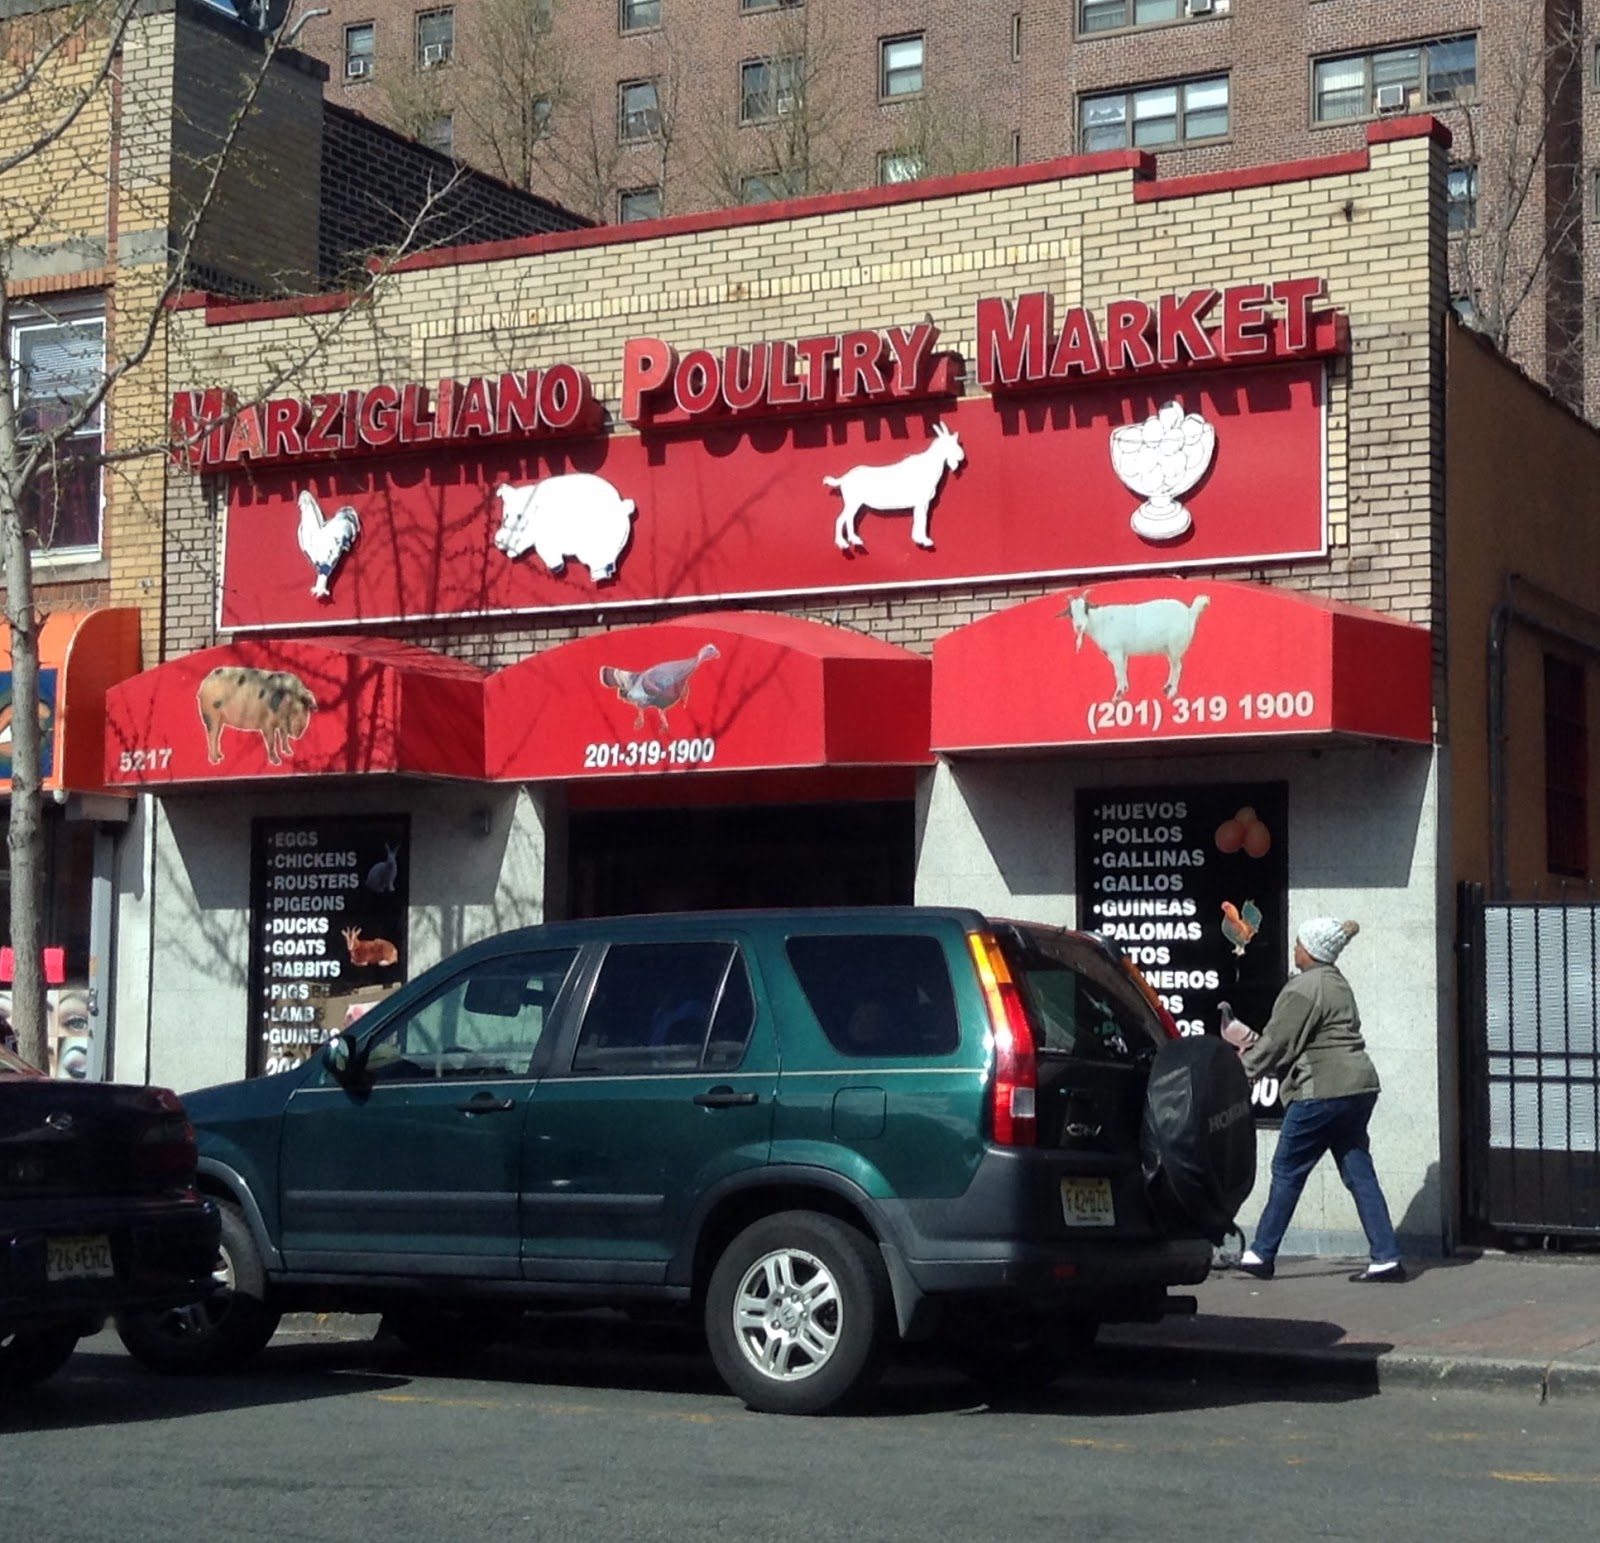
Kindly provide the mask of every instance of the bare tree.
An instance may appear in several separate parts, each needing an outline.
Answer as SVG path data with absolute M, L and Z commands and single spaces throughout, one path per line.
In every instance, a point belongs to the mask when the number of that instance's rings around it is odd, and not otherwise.
M 889 180 L 908 180 L 919 177 L 940 177 L 990 169 L 1008 162 L 1010 155 L 1009 132 L 996 121 L 981 98 L 974 94 L 948 92 L 934 82 L 925 82 L 922 91 L 898 109 L 895 138 L 886 156 L 892 159 Z
M 182 114 L 172 89 L 174 67 L 151 69 L 161 28 L 175 23 L 138 0 L 70 0 L 0 23 L 0 366 L 12 388 L 0 392 L 0 550 L 12 662 L 11 796 L 8 841 L 14 974 L 12 1013 L 21 1052 L 37 1065 L 47 1062 L 46 1004 L 42 966 L 44 841 L 36 558 L 55 545 L 64 489 L 89 482 L 92 508 L 108 471 L 117 472 L 119 494 L 145 463 L 151 504 L 161 505 L 162 462 L 169 450 L 165 412 L 168 307 L 182 286 L 230 251 L 227 228 L 241 207 L 270 200 L 281 225 L 293 222 L 296 197 L 315 200 L 317 192 L 272 181 L 276 150 L 271 124 L 253 116 L 264 91 L 283 83 L 273 66 L 303 24 L 294 12 L 263 34 L 213 32 L 222 61 L 203 119 Z M 103 213 L 115 198 L 132 223 L 149 223 L 143 262 L 119 264 L 116 289 L 91 327 L 76 310 L 36 291 L 28 271 L 95 270 L 83 254 L 107 239 Z M 261 365 L 257 401 L 301 372 L 363 308 L 354 304 L 308 328 L 304 341 Z M 448 182 L 400 222 L 402 255 L 451 189 Z M 21 323 L 49 334 L 49 350 L 14 346 Z M 369 292 L 386 278 L 390 263 L 377 259 L 363 274 Z M 315 281 L 313 259 L 292 266 L 299 286 Z M 270 247 L 269 230 L 257 219 L 247 240 Z M 257 253 L 257 276 L 269 274 L 274 257 Z M 114 121 L 119 152 L 106 152 Z
M 826 5 L 816 1 L 786 9 L 774 17 L 767 54 L 745 65 L 739 99 L 731 115 L 723 102 L 710 98 L 703 101 L 696 129 L 706 190 L 718 204 L 733 204 L 834 191 L 852 184 L 847 171 L 853 154 L 842 89 L 849 72 L 830 31 Z
M 629 189 L 654 187 L 660 190 L 661 212 L 667 213 L 671 171 L 682 125 L 686 56 L 671 25 L 662 25 L 645 40 L 643 73 L 617 90 L 608 75 L 571 84 L 566 104 L 544 148 L 564 202 L 603 223 L 617 219 L 620 194 Z
M 1451 169 L 1450 217 L 1460 239 L 1451 242 L 1451 288 L 1464 319 L 1565 398 L 1581 400 L 1583 384 L 1582 234 L 1585 217 L 1581 122 L 1586 66 L 1596 41 L 1579 4 L 1523 0 L 1518 7 L 1506 7 L 1505 30 L 1472 101 L 1445 115 L 1457 135 L 1457 162 Z M 1529 317 L 1529 308 L 1543 303 L 1543 327 Z
M 456 103 L 456 110 L 486 152 L 491 169 L 504 180 L 526 190 L 534 191 L 543 148 L 555 119 L 568 99 L 568 59 L 554 36 L 556 0 L 478 0 L 463 64 L 471 70 L 472 86 Z

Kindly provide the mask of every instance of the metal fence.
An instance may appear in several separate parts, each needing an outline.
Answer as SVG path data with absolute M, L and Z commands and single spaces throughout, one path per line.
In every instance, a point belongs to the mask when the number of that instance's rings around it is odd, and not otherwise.
M 1600 993 L 1595 982 L 1600 961 L 1600 904 L 1593 902 L 1486 902 L 1478 884 L 1460 888 L 1458 927 L 1465 1056 L 1466 1196 L 1472 1219 L 1490 1228 L 1557 1235 L 1600 1234 Z

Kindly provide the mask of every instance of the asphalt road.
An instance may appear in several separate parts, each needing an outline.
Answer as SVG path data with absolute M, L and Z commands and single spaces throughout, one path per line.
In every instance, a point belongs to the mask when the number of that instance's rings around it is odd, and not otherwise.
M 995 1540 L 1250 1539 L 1457 1540 L 1591 1536 L 1600 1490 L 1600 1400 L 1542 1406 L 1492 1394 L 1327 1393 L 1208 1384 L 1066 1382 L 1027 1404 L 1000 1409 L 976 1403 L 969 1385 L 932 1363 L 896 1370 L 871 1414 L 818 1421 L 752 1416 L 724 1392 L 695 1346 L 657 1332 L 569 1323 L 444 1376 L 394 1348 L 365 1342 L 276 1341 L 248 1375 L 222 1380 L 156 1378 L 140 1372 L 109 1335 L 89 1342 L 55 1381 L 0 1410 L 0 1536 L 30 1543 L 184 1543 L 184 1539 L 409 1543 L 413 1540 L 699 1540 Z

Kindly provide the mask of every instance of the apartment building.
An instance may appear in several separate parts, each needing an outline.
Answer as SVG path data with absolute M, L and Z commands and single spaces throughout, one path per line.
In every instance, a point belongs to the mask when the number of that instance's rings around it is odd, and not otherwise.
M 1600 67 L 1582 0 L 972 0 L 454 0 L 330 0 L 330 15 L 306 26 L 306 46 L 329 62 L 331 97 L 515 182 L 542 190 L 602 221 L 632 221 L 1129 146 L 1155 152 L 1163 176 L 1189 176 L 1357 150 L 1368 123 L 1423 110 L 1451 126 L 1456 149 L 1448 181 L 1452 289 L 1460 313 L 1564 399 L 1600 414 L 1600 373 L 1584 363 L 1600 318 L 1600 279 L 1585 266 L 1587 223 L 1600 215 Z

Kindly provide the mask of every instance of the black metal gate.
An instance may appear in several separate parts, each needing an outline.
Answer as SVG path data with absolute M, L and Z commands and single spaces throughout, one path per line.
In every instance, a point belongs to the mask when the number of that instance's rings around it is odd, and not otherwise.
M 1466 1199 L 1471 1220 L 1493 1229 L 1559 1235 L 1600 1234 L 1600 994 L 1595 983 L 1600 957 L 1600 902 L 1485 902 L 1481 885 L 1463 884 L 1458 899 L 1459 998 L 1463 1014 Z

